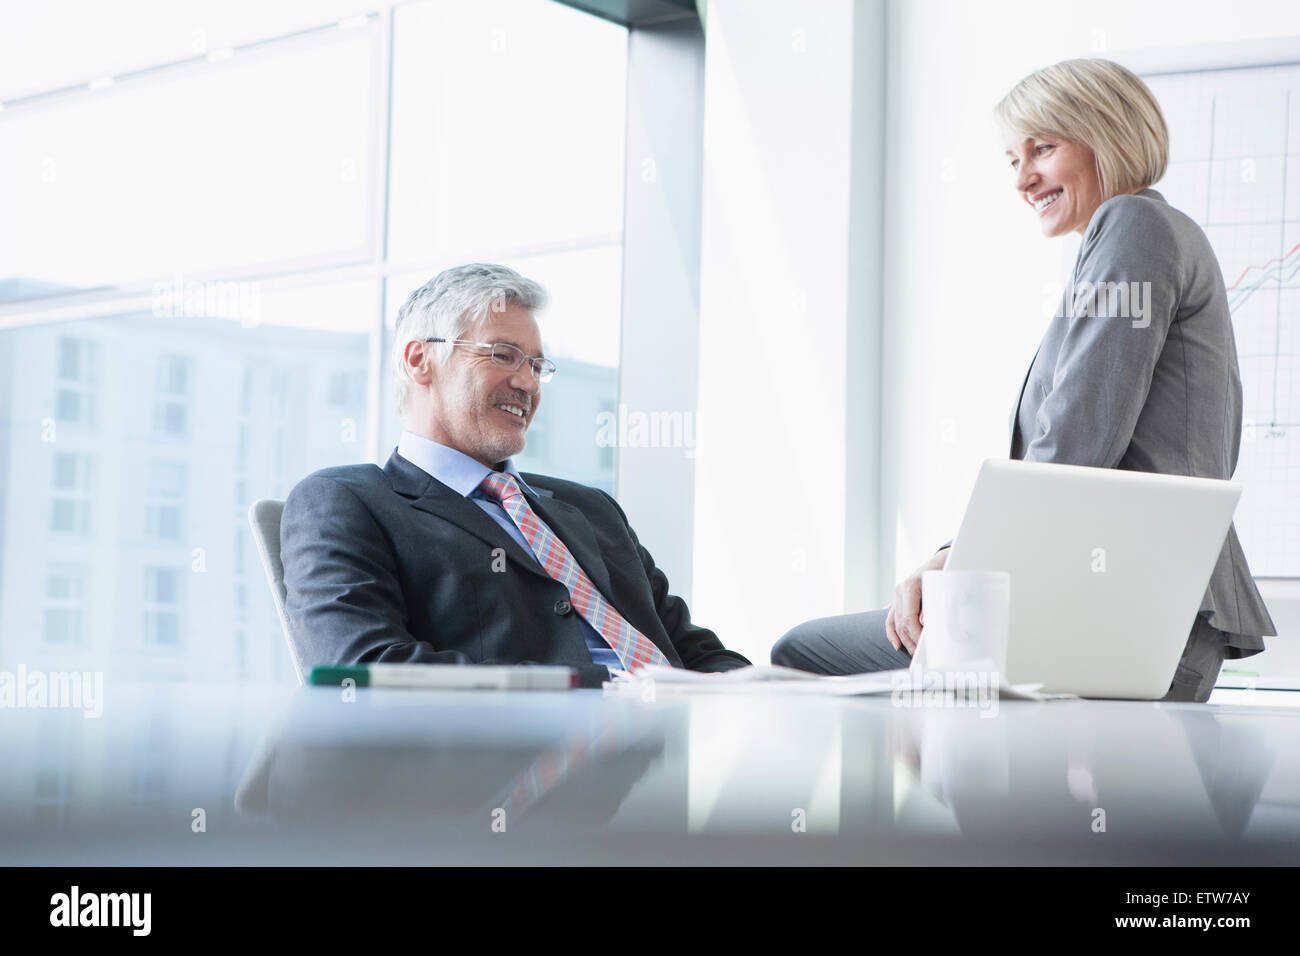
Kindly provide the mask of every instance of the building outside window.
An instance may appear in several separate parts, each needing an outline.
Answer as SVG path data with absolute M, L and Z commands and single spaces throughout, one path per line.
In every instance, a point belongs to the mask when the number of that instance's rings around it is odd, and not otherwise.
M 161 567 L 145 568 L 143 609 L 144 613 L 144 645 L 156 647 L 174 647 L 180 644 L 181 571 L 177 568 Z
M 154 431 L 169 437 L 184 438 L 188 432 L 191 362 L 187 357 L 171 355 L 160 356 L 157 367 L 154 413 Z
M 146 509 L 146 534 L 151 537 L 178 542 L 183 536 L 183 510 L 186 486 L 186 467 L 184 463 L 167 461 L 153 461 L 150 468 Z
M 60 337 L 57 344 L 55 415 L 58 422 L 89 427 L 95 425 L 96 409 L 96 398 L 95 391 L 98 356 L 96 343 L 80 339 Z
M 72 565 L 56 565 L 47 570 L 42 638 L 46 644 L 60 646 L 80 645 L 85 643 L 86 567 Z
M 338 22 L 312 4 L 288 20 L 249 6 L 242 42 L 209 60 L 169 46 L 170 27 L 134 22 L 139 56 L 92 67 L 79 52 L 48 49 L 19 71 L 30 85 L 0 88 L 0 209 L 0 303 L 10 320 L 0 332 L 0 354 L 23 376 L 0 377 L 0 401 L 14 422 L 52 419 L 61 426 L 50 452 L 50 478 L 34 471 L 36 501 L 48 493 L 49 508 L 14 509 L 0 527 L 0 593 L 67 594 L 25 610 L 15 601 L 0 606 L 0 669 L 83 631 L 84 647 L 101 641 L 115 674 L 151 679 L 287 679 L 296 677 L 248 527 L 247 508 L 257 498 L 284 498 L 301 478 L 323 466 L 387 461 L 399 432 L 387 359 L 392 319 L 405 296 L 444 268 L 470 261 L 500 261 L 545 284 L 552 304 L 541 319 L 545 352 L 561 366 L 519 465 L 611 489 L 613 477 L 589 446 L 594 402 L 616 397 L 621 301 L 628 33 L 622 27 L 559 4 L 528 0 L 412 0 Z M 232 523 L 245 544 L 232 563 L 211 547 L 203 577 L 195 577 L 179 545 L 226 541 Z M 565 142 L 562 152 L 500 147 L 503 116 L 512 142 Z M 36 5 L 30 27 L 59 31 L 58 14 Z M 85 566 L 87 577 L 46 580 L 56 562 Z M 25 450 L 15 427 L 0 454 L 21 463 Z M 111 139 L 115 149 L 89 165 L 74 162 Z M 105 89 L 84 84 L 87 69 L 114 75 Z
M 90 455 L 65 452 L 58 452 L 53 455 L 53 469 L 50 531 L 83 536 L 90 534 L 90 491 L 92 464 Z

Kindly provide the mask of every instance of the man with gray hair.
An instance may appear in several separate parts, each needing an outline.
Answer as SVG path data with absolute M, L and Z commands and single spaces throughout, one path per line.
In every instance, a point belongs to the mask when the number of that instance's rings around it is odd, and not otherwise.
M 472 264 L 446 270 L 412 293 L 398 313 L 392 355 L 398 412 L 406 428 L 386 465 L 338 466 L 317 471 L 296 485 L 286 500 L 280 532 L 291 639 L 302 667 L 398 662 L 566 665 L 577 669 L 581 686 L 600 686 L 612 670 L 658 664 L 714 672 L 748 665 L 746 658 L 725 649 L 712 632 L 692 624 L 685 602 L 669 593 L 667 578 L 639 542 L 618 504 L 602 491 L 557 478 L 520 473 L 513 464 L 556 366 L 545 357 L 534 313 L 547 304 L 542 286 L 501 265 Z

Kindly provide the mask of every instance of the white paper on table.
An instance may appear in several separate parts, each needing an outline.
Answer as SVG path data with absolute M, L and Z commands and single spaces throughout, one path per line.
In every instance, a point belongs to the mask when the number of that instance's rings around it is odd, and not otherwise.
M 933 693 L 948 692 L 933 685 L 933 674 L 916 667 L 911 668 L 842 676 L 820 676 L 789 668 L 766 665 L 755 665 L 715 674 L 654 665 L 641 668 L 634 674 L 624 671 L 615 671 L 613 680 L 603 685 L 607 692 L 627 696 L 644 696 L 650 686 L 671 694 L 710 693 L 768 693 L 789 695 L 800 694 L 830 697 L 888 695 L 901 690 Z M 1038 700 L 1072 699 L 1073 695 L 1041 694 L 1041 684 L 1011 685 L 1001 678 L 998 689 L 999 696 L 1007 699 Z
M 653 680 L 658 683 L 671 684 L 691 684 L 700 683 L 713 685 L 719 682 L 746 683 L 771 681 L 818 680 L 822 678 L 808 672 L 786 667 L 771 665 L 753 665 L 721 672 L 703 672 L 661 665 L 646 665 L 634 673 L 620 670 L 613 671 L 615 681 L 630 680 Z

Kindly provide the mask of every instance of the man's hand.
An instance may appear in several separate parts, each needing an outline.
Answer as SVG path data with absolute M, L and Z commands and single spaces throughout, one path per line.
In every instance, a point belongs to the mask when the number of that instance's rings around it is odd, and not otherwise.
M 912 574 L 897 585 L 894 598 L 886 618 L 885 626 L 887 637 L 896 651 L 905 647 L 909 654 L 914 653 L 924 621 L 922 605 L 922 576 L 925 571 L 943 569 L 951 549 L 945 548 L 938 552 Z

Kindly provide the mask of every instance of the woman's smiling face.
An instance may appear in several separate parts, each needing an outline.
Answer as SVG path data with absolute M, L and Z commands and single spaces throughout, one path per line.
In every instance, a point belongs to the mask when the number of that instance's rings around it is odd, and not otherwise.
M 1093 150 L 1081 143 L 1056 137 L 1040 136 L 1021 138 L 1016 134 L 1008 138 L 1006 151 L 1014 176 L 1015 189 L 1035 211 L 1045 236 L 1052 237 L 1076 231 L 1082 235 L 1103 199 Z

